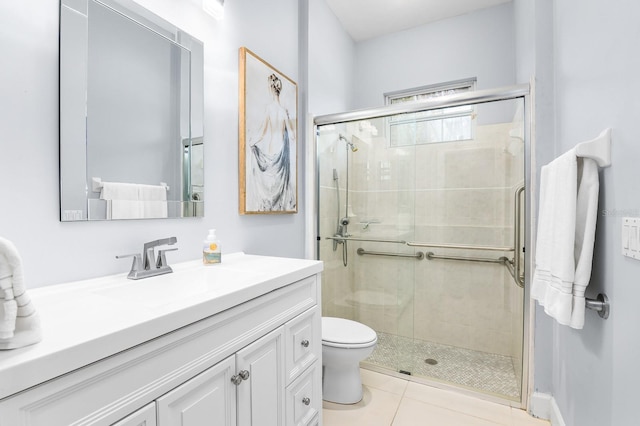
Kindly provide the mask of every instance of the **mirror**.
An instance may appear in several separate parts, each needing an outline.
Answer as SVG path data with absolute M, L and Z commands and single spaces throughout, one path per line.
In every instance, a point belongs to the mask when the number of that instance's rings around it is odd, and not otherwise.
M 60 24 L 60 179 L 61 221 L 196 217 L 203 216 L 204 193 L 203 160 L 203 43 L 130 0 L 62 0 Z

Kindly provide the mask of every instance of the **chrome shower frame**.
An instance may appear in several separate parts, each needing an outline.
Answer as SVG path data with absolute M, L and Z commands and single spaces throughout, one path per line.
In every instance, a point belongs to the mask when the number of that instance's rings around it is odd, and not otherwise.
M 309 257 L 318 259 L 320 242 L 319 205 L 319 171 L 318 146 L 319 126 L 377 118 L 398 114 L 432 110 L 463 105 L 519 99 L 524 99 L 524 157 L 525 161 L 524 194 L 524 245 L 526 249 L 523 259 L 525 264 L 523 280 L 524 292 L 524 301 L 522 369 L 521 401 L 514 401 L 426 379 L 398 374 L 381 369 L 379 371 L 385 374 L 427 384 L 441 388 L 450 389 L 460 393 L 473 395 L 479 398 L 519 408 L 527 408 L 533 389 L 532 349 L 533 311 L 534 306 L 530 296 L 529 284 L 532 276 L 532 260 L 534 240 L 532 229 L 532 211 L 536 211 L 533 202 L 535 175 L 533 166 L 533 145 L 531 127 L 532 108 L 533 104 L 531 97 L 533 91 L 529 83 L 492 89 L 468 92 L 408 103 L 395 104 L 377 108 L 357 110 L 314 117 L 309 117 L 309 135 L 313 139 L 309 144 L 307 176 L 307 193 L 316 195 L 308 198 L 308 224 L 312 224 L 315 234 L 308 233 L 306 252 Z

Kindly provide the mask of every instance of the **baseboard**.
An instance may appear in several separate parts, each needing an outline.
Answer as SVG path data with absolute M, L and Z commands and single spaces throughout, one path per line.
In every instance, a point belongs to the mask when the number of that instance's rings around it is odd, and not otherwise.
M 530 399 L 529 407 L 529 411 L 534 417 L 549 420 L 552 426 L 566 426 L 559 408 L 553 396 L 543 393 L 534 392 Z
M 556 402 L 555 398 L 551 397 L 551 412 L 550 421 L 552 426 L 566 426 L 566 423 L 565 423 L 559 408 Z

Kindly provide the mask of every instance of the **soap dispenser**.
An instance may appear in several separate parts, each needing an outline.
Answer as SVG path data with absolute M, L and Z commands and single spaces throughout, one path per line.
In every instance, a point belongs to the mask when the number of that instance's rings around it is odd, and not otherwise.
M 208 234 L 206 238 L 203 243 L 203 264 L 206 265 L 218 264 L 221 263 L 221 250 L 220 243 L 216 236 L 216 229 L 210 229 Z

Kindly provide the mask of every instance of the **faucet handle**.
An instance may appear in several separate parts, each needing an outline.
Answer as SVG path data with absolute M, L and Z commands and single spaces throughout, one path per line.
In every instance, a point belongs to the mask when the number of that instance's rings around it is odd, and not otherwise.
M 120 255 L 115 255 L 116 259 L 120 259 L 124 258 L 133 257 L 133 260 L 130 274 L 138 271 L 140 267 L 142 264 L 142 259 L 140 254 L 136 253 L 132 254 Z
M 150 270 L 154 264 L 156 264 L 154 253 L 154 247 L 165 245 L 174 245 L 177 241 L 176 236 L 167 238 L 151 241 L 144 244 L 143 249 L 143 265 L 142 265 L 145 270 Z
M 179 249 L 177 248 L 170 248 L 172 249 L 168 249 L 158 250 L 158 256 L 156 264 L 156 268 L 159 268 L 168 267 L 165 254 L 168 251 L 175 251 Z

